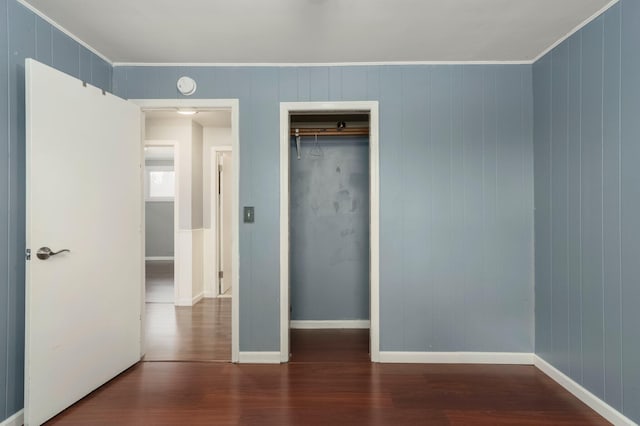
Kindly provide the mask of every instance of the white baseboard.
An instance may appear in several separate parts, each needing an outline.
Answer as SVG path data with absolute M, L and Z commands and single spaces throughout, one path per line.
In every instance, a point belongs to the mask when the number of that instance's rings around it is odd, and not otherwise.
M 230 298 L 232 297 L 231 293 L 220 295 L 213 291 L 205 291 L 204 293 L 204 297 L 207 298 Z
M 534 355 L 534 365 L 540 370 L 563 387 L 572 394 L 607 420 L 617 426 L 626 425 L 638 425 L 595 395 L 543 359 L 537 355 Z
M 205 297 L 204 293 L 201 293 L 191 298 L 184 298 L 178 299 L 175 303 L 176 306 L 193 306 Z
M 370 320 L 290 320 L 290 329 L 366 329 L 370 328 Z
M 533 353 L 479 352 L 402 352 L 380 351 L 380 363 L 431 363 L 454 364 L 505 364 L 528 365 L 533 365 Z
M 192 301 L 192 305 L 194 305 L 200 301 L 204 298 L 204 293 L 201 292 L 201 293 L 193 297 Z
M 146 258 L 145 256 L 145 261 L 174 261 L 174 256 L 147 256 Z
M 239 363 L 267 364 L 280 364 L 280 352 L 242 352 L 242 350 L 239 354 Z
M 24 410 L 20 410 L 12 416 L 1 422 L 0 421 L 0 426 L 22 426 L 24 423 Z

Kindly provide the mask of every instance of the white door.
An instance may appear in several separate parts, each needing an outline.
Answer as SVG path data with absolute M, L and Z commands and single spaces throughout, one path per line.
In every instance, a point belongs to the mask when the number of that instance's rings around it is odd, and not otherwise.
M 39 425 L 86 395 L 138 361 L 140 357 L 141 327 L 142 244 L 141 125 L 141 112 L 137 106 L 82 82 L 33 60 L 26 61 L 26 225 L 26 247 L 32 251 L 26 266 L 25 425 Z M 48 247 L 53 251 L 69 249 L 42 261 L 36 254 L 41 247 Z
M 219 164 L 221 168 L 219 175 L 220 183 L 220 190 L 219 201 L 220 199 L 219 214 L 220 222 L 219 226 L 220 248 L 219 248 L 222 277 L 220 280 L 220 294 L 231 294 L 232 270 L 231 261 L 232 231 L 232 227 L 231 223 L 232 219 L 232 204 L 231 200 L 232 192 L 232 153 L 229 151 L 219 153 Z

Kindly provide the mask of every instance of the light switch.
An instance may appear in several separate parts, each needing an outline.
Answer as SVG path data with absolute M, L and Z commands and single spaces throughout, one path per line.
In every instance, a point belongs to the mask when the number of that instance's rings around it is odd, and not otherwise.
M 244 223 L 254 223 L 254 207 L 252 206 L 245 206 L 244 209 Z

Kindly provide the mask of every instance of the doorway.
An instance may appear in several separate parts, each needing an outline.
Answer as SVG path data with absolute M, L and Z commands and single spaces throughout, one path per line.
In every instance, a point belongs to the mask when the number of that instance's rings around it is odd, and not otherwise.
M 216 228 L 215 244 L 217 272 L 215 290 L 217 297 L 227 298 L 232 296 L 232 268 L 231 261 L 232 237 L 231 228 L 232 214 L 231 203 L 233 167 L 233 154 L 230 146 L 213 147 L 213 161 L 214 187 L 212 199 L 212 222 Z
M 178 204 L 176 197 L 176 180 L 175 141 L 147 141 L 144 146 L 144 182 L 145 242 L 145 303 L 167 303 L 174 304 L 176 300 L 175 275 L 175 240 L 176 226 L 175 221 Z
M 291 328 L 322 328 L 325 335 L 336 341 L 356 341 L 346 334 L 345 328 L 358 335 L 364 332 L 365 344 L 357 347 L 369 347 L 368 358 L 376 363 L 379 359 L 379 172 L 378 165 L 378 102 L 312 102 L 308 103 L 281 103 L 280 118 L 281 141 L 280 254 L 281 331 L 280 360 L 285 363 L 291 360 Z M 331 146 L 332 142 L 321 140 L 333 130 L 344 143 L 352 127 L 344 118 L 355 118 L 361 131 L 368 133 L 368 146 L 362 144 L 367 138 L 361 138 L 358 146 L 353 139 L 345 144 L 361 159 L 341 164 L 342 156 Z M 298 253 L 302 247 L 317 243 L 331 233 L 337 233 L 337 239 L 322 241 L 327 247 L 308 250 L 303 262 L 317 269 L 317 280 L 298 270 L 294 252 Z M 353 297 L 346 305 L 333 301 L 317 283 L 300 285 L 300 281 L 322 282 L 325 278 L 339 285 L 334 291 L 349 291 Z M 320 178 L 320 189 L 327 197 L 310 200 L 305 193 L 311 193 L 312 180 Z M 328 277 L 326 272 L 337 265 L 347 266 L 342 276 Z M 364 223 L 348 225 L 356 213 L 362 213 L 367 200 L 369 209 L 364 209 Z M 340 284 L 349 283 L 354 276 L 358 288 L 340 288 Z M 316 124 L 294 126 L 295 122 L 301 123 L 315 115 Z M 296 135 L 303 135 L 302 127 L 313 128 L 312 132 L 304 132 L 306 141 L 302 142 Z M 326 315 L 326 308 L 341 311 L 331 319 Z M 310 232 L 313 238 L 305 243 L 299 232 Z M 299 217 L 299 213 L 307 207 L 313 218 Z M 311 162 L 309 171 L 299 162 L 306 157 Z M 297 187 L 293 182 L 294 178 L 308 181 Z M 319 176 L 331 172 L 330 183 Z M 355 198 L 349 194 L 349 189 L 361 193 Z M 325 123 L 319 126 L 318 121 L 331 122 L 332 129 Z M 330 221 L 344 221 L 344 227 Z M 326 231 L 313 229 L 325 225 Z M 347 178 L 341 175 L 346 166 Z M 368 166 L 368 177 L 362 170 Z M 370 318 L 363 318 L 367 312 Z M 291 226 L 300 227 L 296 231 Z
M 218 229 L 212 220 L 211 203 L 216 188 L 208 178 L 215 167 L 210 160 L 214 145 L 227 146 L 230 151 L 238 147 L 238 100 L 199 100 L 186 102 L 182 100 L 133 100 L 142 108 L 147 124 L 144 130 L 145 137 L 154 141 L 175 139 L 176 193 L 179 198 L 175 211 L 174 257 L 175 261 L 175 304 L 147 304 L 143 323 L 144 361 L 238 361 L 238 314 L 234 286 L 237 275 L 232 273 L 238 263 L 236 239 L 238 227 L 237 220 L 233 219 L 237 197 L 238 181 L 236 172 L 229 175 L 231 222 L 228 232 L 231 245 L 228 255 L 230 266 L 231 296 L 224 299 L 209 291 L 217 286 L 213 271 L 217 252 L 211 247 Z

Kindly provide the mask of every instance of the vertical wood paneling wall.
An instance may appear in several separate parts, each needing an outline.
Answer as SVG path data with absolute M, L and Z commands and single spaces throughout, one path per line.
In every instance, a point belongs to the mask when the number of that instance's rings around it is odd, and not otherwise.
M 179 98 L 174 82 L 182 75 L 192 76 L 198 83 L 197 98 L 240 98 L 240 206 L 255 206 L 256 223 L 240 225 L 240 347 L 242 351 L 278 351 L 279 347 L 279 105 L 281 101 L 378 100 L 380 104 L 381 254 L 380 258 L 381 344 L 385 351 L 495 351 L 532 352 L 533 348 L 533 211 L 532 94 L 531 65 L 464 66 L 265 67 L 114 67 L 114 91 L 124 98 Z
M 640 369 L 637 364 L 640 359 L 640 280 L 640 56 L 637 49 L 640 36 L 640 1 L 623 0 L 533 65 L 534 105 L 536 286 L 535 296 L 536 352 L 573 379 L 633 420 L 640 421 Z
M 279 101 L 376 100 L 380 101 L 381 243 L 381 346 L 385 351 L 533 351 L 533 121 L 532 68 L 526 65 L 302 67 L 112 67 L 13 0 L 0 0 L 0 46 L 0 100 L 0 143 L 0 276 L 0 337 L 0 418 L 5 418 L 22 408 L 24 339 L 24 204 L 25 200 L 24 155 L 24 59 L 31 56 L 102 88 L 111 89 L 125 98 L 180 98 L 174 85 L 179 75 L 189 75 L 198 82 L 198 98 L 239 98 L 240 104 L 241 174 L 240 204 L 256 206 L 256 223 L 240 226 L 241 351 L 274 351 L 279 349 L 279 128 Z
M 24 291 L 25 209 L 25 155 L 24 60 L 29 56 L 99 87 L 110 90 L 112 81 L 112 66 L 37 16 L 14 0 L 0 0 L 0 421 L 12 415 L 23 407 L 24 359 Z M 54 184 L 53 180 L 42 184 Z

